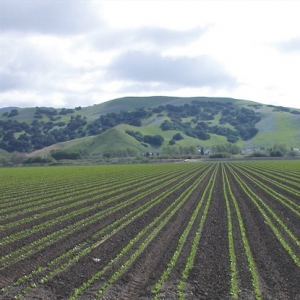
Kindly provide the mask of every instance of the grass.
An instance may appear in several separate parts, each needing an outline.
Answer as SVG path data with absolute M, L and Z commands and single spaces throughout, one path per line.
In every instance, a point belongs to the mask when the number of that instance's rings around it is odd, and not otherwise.
M 75 145 L 69 149 L 85 150 L 84 149 L 88 150 L 90 154 L 95 154 L 104 152 L 108 151 L 112 149 L 124 149 L 128 147 L 136 149 L 140 151 L 147 148 L 142 146 L 140 142 L 135 139 L 131 136 L 125 133 L 121 125 L 116 127 L 117 128 L 113 128 L 97 136 L 95 136 L 81 144 Z
M 110 130 L 97 136 L 90 136 L 54 145 L 32 153 L 29 156 L 40 155 L 48 155 L 52 149 L 66 149 L 91 150 L 91 154 L 101 153 L 107 151 L 112 148 L 117 149 L 134 148 L 140 153 L 148 151 L 162 151 L 149 145 L 145 147 L 139 142 L 125 133 L 126 130 L 140 131 L 144 135 L 160 135 L 164 137 L 164 142 L 162 147 L 167 146 L 169 142 L 177 131 L 163 131 L 159 128 L 162 122 L 169 119 L 163 111 L 164 116 L 159 117 L 154 113 L 149 119 L 143 120 L 143 127 L 137 127 L 121 124 Z M 238 140 L 237 145 L 242 148 L 256 148 L 265 147 L 270 148 L 276 143 L 285 144 L 288 148 L 293 147 L 300 148 L 300 116 L 281 112 L 274 112 L 272 107 L 262 105 L 256 111 L 262 114 L 262 120 L 255 126 L 259 129 L 259 133 L 252 139 L 248 141 Z M 236 106 L 250 108 L 248 105 L 258 104 L 250 101 L 227 98 L 193 97 L 186 98 L 178 97 L 152 96 L 154 97 L 128 97 L 116 99 L 77 110 L 72 114 L 61 116 L 61 121 L 69 121 L 72 116 L 81 115 L 82 117 L 86 116 L 89 123 L 96 119 L 101 115 L 112 112 L 118 112 L 121 110 L 126 110 L 130 111 L 142 107 L 146 108 L 169 104 L 176 105 L 182 105 L 185 103 L 190 103 L 194 100 L 206 101 L 231 102 Z M 189 147 L 194 145 L 198 147 L 211 148 L 213 145 L 227 143 L 226 137 L 211 134 L 211 138 L 205 141 L 192 138 L 181 133 L 184 137 L 183 140 L 176 142 L 177 146 Z M 34 114 L 37 108 L 21 108 L 18 115 L 9 119 L 30 123 L 34 120 Z M 211 125 L 218 125 L 221 115 L 217 115 L 214 120 L 211 121 Z M 49 122 L 47 115 L 37 121 Z M 183 122 L 190 122 L 192 117 L 182 119 Z M 0 120 L 9 120 L 8 118 L 0 114 Z M 7 156 L 6 152 L 0 151 L 0 157 Z M 15 134 L 16 138 L 24 132 Z M 226 127 L 233 128 L 228 123 Z
M 265 114 L 260 122 L 255 126 L 259 129 L 259 133 L 251 140 L 244 143 L 244 145 L 247 149 L 249 146 L 256 147 L 272 147 L 275 143 L 284 144 L 288 147 L 300 147 L 300 130 L 299 132 L 300 124 L 300 120 L 299 116 L 287 113 L 278 112 L 274 112 L 271 114 Z

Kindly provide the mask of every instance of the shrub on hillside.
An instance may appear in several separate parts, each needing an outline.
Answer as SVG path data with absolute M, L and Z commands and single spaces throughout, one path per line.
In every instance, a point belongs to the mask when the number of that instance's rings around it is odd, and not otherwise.
M 221 153 L 216 153 L 209 155 L 209 158 L 230 158 L 231 156 L 231 154 L 226 152 L 219 152 Z
M 70 150 L 51 150 L 50 155 L 52 157 L 57 160 L 68 159 L 74 159 L 72 160 L 79 159 L 81 157 L 80 153 L 78 151 Z
M 53 163 L 56 161 L 51 157 L 46 157 L 36 156 L 34 157 L 30 157 L 23 162 L 23 164 L 44 164 Z
M 295 157 L 299 155 L 300 153 L 297 152 L 293 150 L 291 150 L 287 152 L 286 155 L 286 156 L 291 157 Z
M 176 141 L 178 141 L 184 139 L 184 138 L 180 133 L 176 133 L 173 137 L 172 139 Z
M 249 155 L 249 157 L 268 157 L 269 155 L 268 154 L 263 152 L 255 151 L 255 152 Z
M 270 156 L 273 157 L 283 157 L 284 155 L 284 153 L 278 150 L 274 150 L 270 152 Z

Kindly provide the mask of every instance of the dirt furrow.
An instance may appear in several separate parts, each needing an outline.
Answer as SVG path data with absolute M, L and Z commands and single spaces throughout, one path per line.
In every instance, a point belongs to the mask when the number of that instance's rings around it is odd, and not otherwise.
M 187 284 L 186 295 L 186 299 L 227 299 L 230 289 L 230 271 L 228 245 L 227 234 L 227 220 L 225 199 L 223 194 L 221 169 L 219 169 L 214 189 L 213 191 L 211 203 L 201 236 L 199 245 L 195 259 L 194 267 L 191 269 Z
M 44 285 L 44 289 L 51 290 L 56 297 L 65 298 L 71 295 L 75 287 L 79 286 L 96 272 L 108 263 L 114 257 L 120 252 L 123 247 L 155 217 L 159 215 L 164 208 L 174 201 L 177 194 L 181 194 L 187 187 L 190 183 L 187 183 L 181 187 L 179 191 L 170 196 L 162 203 L 156 206 L 141 217 L 134 221 L 118 232 L 98 247 L 94 249 L 87 255 L 82 258 L 76 263 L 52 279 Z M 169 186 L 157 192 L 158 194 L 163 192 L 165 190 L 169 190 Z M 99 258 L 97 264 L 92 258 Z M 101 229 L 101 225 L 97 224 L 96 229 Z M 150 200 L 153 196 L 146 198 L 145 201 Z M 195 177 L 198 177 L 195 172 Z M 82 240 L 82 235 L 80 235 L 80 236 Z M 119 217 L 121 217 L 120 213 Z
M 6 277 L 6 274 L 12 274 L 11 278 L 14 279 L 19 277 L 34 270 L 35 266 L 32 262 L 35 262 L 41 266 L 47 268 L 47 262 L 64 253 L 81 243 L 109 224 L 125 215 L 144 203 L 148 201 L 161 193 L 165 190 L 169 189 L 172 185 L 179 183 L 180 179 L 163 188 L 156 191 L 134 203 L 104 218 L 98 222 L 82 228 L 62 239 L 55 242 L 41 250 L 38 251 L 24 259 L 20 258 L 20 261 L 5 268 L 0 271 L 0 279 Z M 17 242 L 14 243 L 14 247 L 7 250 L 12 252 L 12 251 L 24 245 L 23 242 Z M 134 233 L 145 225 L 144 222 L 140 223 L 139 222 L 134 225 L 135 229 L 133 232 Z M 62 228 L 62 224 L 58 224 L 55 226 L 51 227 L 51 233 Z M 126 242 L 126 236 L 129 236 L 130 232 L 126 233 L 127 229 L 125 229 L 125 238 L 123 235 L 122 239 Z M 119 201 L 121 203 L 129 198 L 120 198 Z M 40 233 L 42 238 L 45 233 L 44 231 Z M 71 225 L 70 220 L 65 226 Z M 86 214 L 81 217 L 86 217 Z M 12 247 L 9 245 L 5 247 Z M 159 205 L 157 209 L 161 207 Z M 1 251 L 4 251 L 3 247 Z
M 207 184 L 211 173 L 206 176 L 206 177 L 197 187 L 190 196 L 187 201 L 171 219 L 165 227 L 161 231 L 157 237 L 149 244 L 145 250 L 125 273 L 107 292 L 104 296 L 104 298 L 111 299 L 149 299 L 153 298 L 151 291 L 159 277 L 166 268 L 168 263 L 174 252 L 178 243 L 179 238 L 188 222 L 191 215 L 197 205 L 199 199 L 199 195 Z M 133 278 L 134 279 L 139 280 L 132 285 Z M 166 299 L 173 299 L 169 297 Z
M 256 267 L 259 275 L 260 287 L 263 297 L 263 299 L 296 299 L 300 294 L 300 271 L 286 251 L 282 246 L 265 220 L 253 202 L 249 198 L 241 188 L 232 175 L 228 171 L 230 185 L 233 190 L 239 205 L 245 226 L 247 235 L 252 253 L 254 258 Z

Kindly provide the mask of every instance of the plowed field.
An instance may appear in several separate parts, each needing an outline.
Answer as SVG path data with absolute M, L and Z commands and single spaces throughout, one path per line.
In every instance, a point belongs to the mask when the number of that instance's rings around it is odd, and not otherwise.
M 0 169 L 0 299 L 203 299 L 300 299 L 300 161 L 254 161 L 250 162 L 183 163 L 152 165 L 63 167 Z

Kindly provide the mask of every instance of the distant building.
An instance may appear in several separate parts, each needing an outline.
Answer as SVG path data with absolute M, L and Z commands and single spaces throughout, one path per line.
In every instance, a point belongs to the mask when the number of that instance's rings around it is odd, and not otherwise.
M 255 152 L 265 153 L 266 151 L 267 150 L 263 147 L 259 148 L 253 149 L 247 148 L 249 149 L 242 149 L 240 152 L 241 154 L 246 155 L 251 154 Z
M 203 153 L 205 154 L 203 155 L 208 155 L 212 152 L 211 151 L 210 149 L 206 149 L 206 151 L 205 149 Z M 199 154 L 201 154 L 201 149 L 198 150 Z
M 252 149 L 241 149 L 240 153 L 244 155 L 250 154 L 254 152 L 254 150 Z

